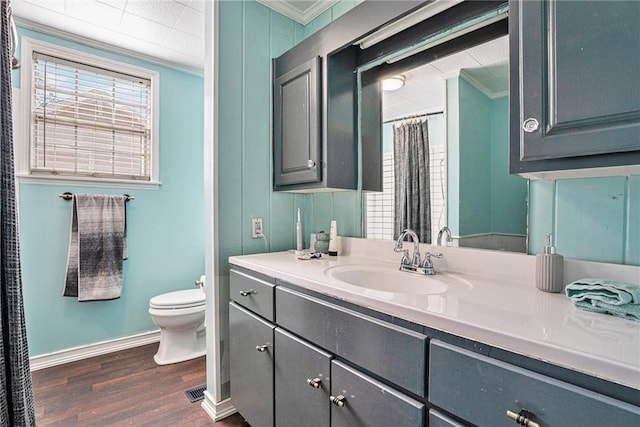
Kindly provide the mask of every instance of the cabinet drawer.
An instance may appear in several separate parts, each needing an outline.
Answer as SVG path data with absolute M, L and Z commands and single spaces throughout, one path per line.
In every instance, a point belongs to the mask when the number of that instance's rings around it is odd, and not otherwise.
M 466 425 L 461 423 L 438 411 L 434 409 L 429 409 L 429 420 L 428 427 L 466 427 Z
M 331 355 L 279 328 L 275 329 L 275 346 L 276 350 L 274 367 L 275 381 L 276 426 L 329 427 L 330 423 L 329 413 L 330 409 L 330 371 Z
M 511 427 L 515 422 L 506 416 L 507 410 L 517 413 L 522 409 L 532 412 L 541 426 L 636 426 L 640 425 L 640 408 L 561 381 L 437 341 L 431 341 L 430 349 L 429 402 L 476 425 L 504 426 Z
M 275 283 L 271 283 L 237 270 L 231 268 L 230 273 L 230 297 L 239 304 L 270 321 L 274 322 L 274 293 Z
M 312 342 L 320 347 L 392 382 L 403 388 L 420 396 L 425 397 L 427 337 L 416 332 L 394 325 L 280 286 L 276 290 L 276 315 L 278 325 Z
M 231 400 L 233 404 L 243 416 L 253 427 L 266 426 L 273 426 L 274 420 L 274 410 L 273 391 L 274 383 L 273 366 L 274 344 L 274 326 L 252 313 L 231 302 L 229 306 Z
M 341 397 L 343 406 L 332 405 L 331 412 L 331 427 L 348 426 L 421 426 L 425 425 L 425 405 L 393 389 L 338 361 L 332 361 L 331 366 L 332 374 L 331 391 L 333 397 Z

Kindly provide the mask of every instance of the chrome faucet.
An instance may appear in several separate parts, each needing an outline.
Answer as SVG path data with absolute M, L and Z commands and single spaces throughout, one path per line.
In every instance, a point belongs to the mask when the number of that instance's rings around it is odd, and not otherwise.
M 436 274 L 430 257 L 440 258 L 444 255 L 437 253 L 426 252 L 424 261 L 421 262 L 419 248 L 419 238 L 413 230 L 409 229 L 405 229 L 399 236 L 394 247 L 394 252 L 403 252 L 403 256 L 401 260 L 400 270 L 403 271 L 417 273 L 419 274 L 432 275 Z M 412 240 L 414 244 L 414 251 L 411 260 L 409 258 L 409 251 L 403 248 L 403 242 L 406 236 L 409 236 Z
M 446 243 L 450 243 L 453 241 L 451 233 L 451 230 L 446 226 L 439 231 L 439 232 L 437 236 L 437 246 L 442 246 L 442 238 L 445 233 L 447 235 L 446 239 Z

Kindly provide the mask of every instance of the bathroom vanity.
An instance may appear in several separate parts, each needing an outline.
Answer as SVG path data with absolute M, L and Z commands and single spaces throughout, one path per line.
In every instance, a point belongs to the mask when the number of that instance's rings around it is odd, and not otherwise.
M 340 426 L 367 425 L 463 426 L 468 425 L 513 426 L 519 416 L 544 426 L 589 425 L 637 426 L 640 422 L 640 323 L 576 310 L 565 295 L 538 292 L 533 283 L 534 256 L 455 248 L 441 248 L 445 258 L 434 262 L 438 274 L 426 278 L 398 271 L 392 242 L 343 239 L 343 256 L 304 261 L 287 252 L 231 257 L 230 349 L 231 353 L 231 400 L 251 426 L 325 425 Z M 567 276 L 597 271 L 601 266 L 567 260 Z M 622 267 L 621 278 L 638 273 L 638 267 Z

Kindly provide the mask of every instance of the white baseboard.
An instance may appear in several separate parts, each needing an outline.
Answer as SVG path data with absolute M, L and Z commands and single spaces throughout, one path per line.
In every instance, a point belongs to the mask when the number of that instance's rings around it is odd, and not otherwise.
M 160 331 L 156 330 L 130 336 L 67 349 L 36 356 L 30 358 L 30 367 L 31 371 L 35 371 L 46 368 L 59 365 L 113 352 L 153 343 L 160 341 Z
M 226 399 L 220 402 L 215 402 L 212 395 L 206 391 L 204 394 L 205 398 L 201 406 L 210 417 L 214 421 L 218 421 L 231 415 L 237 412 L 236 408 L 232 405 L 230 399 Z

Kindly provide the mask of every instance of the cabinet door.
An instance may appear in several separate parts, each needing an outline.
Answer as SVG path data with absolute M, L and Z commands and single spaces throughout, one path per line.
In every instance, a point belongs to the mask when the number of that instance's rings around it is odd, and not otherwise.
M 396 427 L 409 426 L 425 426 L 425 405 L 401 393 L 342 363 L 334 360 L 331 365 L 331 399 L 333 404 L 331 410 L 331 427 L 374 426 L 392 426 Z
M 277 426 L 286 426 L 327 427 L 331 424 L 329 416 L 330 410 L 330 367 L 331 355 L 277 327 L 275 331 L 275 345 L 277 349 L 275 357 L 275 414 Z
M 233 302 L 229 306 L 230 354 L 230 375 L 231 401 L 240 413 L 252 427 L 273 426 L 274 422 L 274 409 L 273 392 L 274 382 L 273 369 L 274 339 L 274 326 Z
M 640 2 L 634 1 L 533 1 L 510 1 L 510 17 L 515 17 L 510 28 L 512 80 L 511 94 L 516 104 L 511 103 L 521 114 L 512 116 L 511 151 L 517 155 L 512 156 L 511 172 L 521 172 L 623 165 L 637 163 L 640 158 L 640 59 L 640 34 L 637 26 L 640 21 Z
M 311 60 L 275 79 L 274 84 L 274 137 L 273 141 L 274 187 L 277 191 L 283 186 L 294 184 L 317 182 L 322 180 L 320 123 L 321 97 L 319 71 L 320 57 Z

